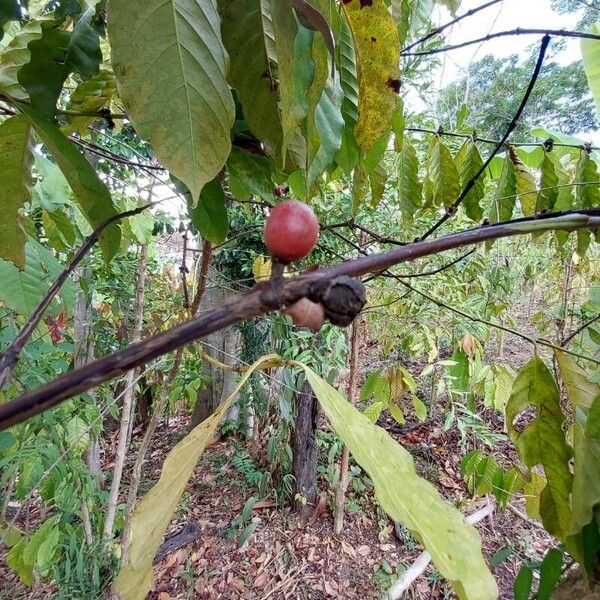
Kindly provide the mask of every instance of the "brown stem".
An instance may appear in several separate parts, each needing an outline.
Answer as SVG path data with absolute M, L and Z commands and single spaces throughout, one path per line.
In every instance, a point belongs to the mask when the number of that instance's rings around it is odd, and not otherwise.
M 348 476 L 349 460 L 349 452 L 348 447 L 344 445 L 342 451 L 339 480 L 335 495 L 334 528 L 334 533 L 339 535 L 343 529 L 344 519 L 344 508 L 346 492 L 348 487 L 349 480 Z M 360 322 L 360 317 L 354 321 L 352 327 L 351 342 L 351 351 L 349 367 L 350 371 L 347 392 L 348 401 L 354 403 L 356 393 L 357 383 L 358 345 Z
M 0 389 L 4 386 L 11 369 L 17 361 L 21 352 L 27 341 L 36 328 L 54 297 L 77 266 L 99 239 L 104 230 L 111 225 L 125 218 L 134 216 L 159 203 L 159 201 L 146 204 L 137 208 L 113 216 L 101 223 L 84 241 L 71 260 L 46 293 L 23 327 L 10 345 L 0 357 Z
M 123 472 L 128 446 L 128 436 L 131 422 L 134 412 L 135 400 L 135 388 L 136 368 L 127 373 L 121 413 L 120 428 L 114 462 L 113 474 L 103 530 L 103 542 L 107 542 L 112 538 L 114 522 Z M 138 342 L 141 338 L 143 318 L 147 261 L 147 245 L 142 245 L 140 253 L 140 258 L 137 271 L 136 292 L 134 314 L 134 320 L 131 337 L 132 343 Z
M 518 219 L 452 234 L 431 240 L 420 241 L 382 253 L 365 256 L 323 269 L 288 278 L 281 282 L 275 302 L 269 283 L 257 285 L 247 293 L 233 298 L 222 306 L 203 315 L 174 327 L 165 332 L 129 346 L 119 351 L 74 370 L 39 388 L 29 392 L 10 402 L 0 406 L 0 431 L 55 406 L 65 399 L 84 392 L 127 371 L 217 330 L 252 317 L 271 312 L 307 296 L 317 283 L 341 276 L 359 276 L 373 272 L 381 272 L 393 265 L 446 251 L 451 249 L 499 238 L 557 229 L 569 231 L 584 228 L 596 229 L 600 227 L 600 209 L 588 209 L 563 213 L 557 216 L 543 215 Z

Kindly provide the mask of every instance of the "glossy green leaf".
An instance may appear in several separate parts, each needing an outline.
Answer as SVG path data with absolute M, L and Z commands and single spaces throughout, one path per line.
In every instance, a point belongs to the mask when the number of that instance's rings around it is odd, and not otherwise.
M 233 195 L 241 199 L 247 198 L 251 193 L 265 199 L 274 199 L 273 193 L 274 185 L 272 178 L 272 169 L 270 161 L 262 156 L 256 155 L 234 147 L 227 161 L 227 168 L 229 172 L 230 180 L 230 189 Z
M 222 28 L 223 42 L 231 58 L 231 63 L 228 74 L 228 80 L 235 89 L 237 97 L 243 108 L 243 114 L 250 130 L 264 145 L 267 153 L 275 157 L 280 155 L 283 135 L 278 105 L 277 84 L 274 73 L 269 64 L 263 31 L 261 4 L 260 0 L 220 0 L 219 5 L 222 16 Z
M 472 139 L 467 139 L 460 149 L 455 159 L 460 178 L 460 184 L 461 190 L 465 189 L 468 183 L 479 171 L 483 165 L 483 161 L 478 148 Z M 478 177 L 474 186 L 469 192 L 462 202 L 462 204 L 468 217 L 475 221 L 480 221 L 483 215 L 483 210 L 480 204 L 484 196 L 486 174 L 484 173 Z
M 98 31 L 91 25 L 96 13 L 95 6 L 99 0 L 94 0 L 91 6 L 87 6 L 75 23 L 66 48 L 65 65 L 69 72 L 75 72 L 79 74 L 84 81 L 98 73 L 100 63 L 102 62 L 102 52 L 100 46 L 100 40 Z
M 400 62 L 398 35 L 395 24 L 383 0 L 373 0 L 367 3 L 360 0 L 344 1 L 341 6 L 353 37 L 357 63 L 357 77 L 359 89 L 358 110 L 358 119 L 354 132 L 357 143 L 364 152 L 368 152 L 382 137 L 389 136 L 393 116 L 398 100 L 397 96 L 400 84 L 399 66 Z
M 98 176 L 93 168 L 76 146 L 69 141 L 55 124 L 47 120 L 33 109 L 24 105 L 20 105 L 20 110 L 25 113 L 48 150 L 52 155 L 70 186 L 77 201 L 90 225 L 95 228 L 111 216 L 117 214 L 108 189 Z M 110 260 L 120 247 L 120 229 L 118 224 L 111 224 L 100 237 L 100 243 L 106 261 Z
M 535 356 L 519 372 L 514 382 L 512 392 L 506 408 L 506 418 L 509 434 L 515 445 L 521 459 L 529 469 L 541 464 L 546 476 L 547 484 L 540 496 L 540 512 L 545 528 L 558 539 L 564 540 L 570 532 L 571 509 L 569 501 L 572 484 L 572 476 L 569 469 L 571 451 L 566 443 L 564 433 L 562 428 L 565 418 L 560 406 L 560 395 L 553 377 L 541 358 Z M 528 418 L 526 424 L 517 427 L 517 418 L 523 418 L 523 413 L 532 408 L 534 412 L 533 419 Z
M 244 375 L 230 396 L 225 399 L 211 416 L 196 427 L 170 450 L 165 459 L 159 480 L 145 496 L 138 502 L 132 518 L 132 536 L 129 563 L 122 567 L 114 583 L 115 590 L 121 595 L 122 600 L 143 600 L 150 590 L 152 583 L 152 566 L 154 558 L 173 515 L 200 456 L 206 447 L 212 442 L 217 429 L 240 390 L 252 373 L 258 368 L 277 358 L 273 356 L 264 356 L 255 362 Z
M 25 234 L 21 226 L 19 212 L 20 208 L 31 198 L 31 167 L 33 163 L 33 151 L 31 141 L 31 126 L 27 118 L 21 115 L 16 115 L 0 123 L 0 256 L 5 259 L 11 261 L 22 270 L 25 263 Z
M 554 548 L 547 552 L 542 562 L 540 569 L 540 580 L 537 595 L 537 600 L 550 600 L 551 596 L 560 580 L 562 574 L 563 554 L 559 549 Z
M 0 56 L 0 92 L 18 100 L 29 100 L 28 94 L 19 81 L 19 71 L 31 61 L 31 55 L 30 44 L 42 38 L 45 30 L 54 26 L 55 22 L 52 16 L 43 16 L 37 19 L 28 22 L 11 41 Z
M 422 185 L 419 179 L 419 161 L 415 150 L 407 137 L 403 137 L 402 146 L 398 158 L 398 200 L 404 223 L 411 224 L 415 214 L 422 204 Z
M 225 77 L 228 66 L 228 56 L 221 40 L 219 18 L 214 0 L 134 0 L 127 2 L 113 0 L 109 2 L 108 29 L 114 71 L 120 96 L 138 134 L 149 141 L 158 159 L 190 189 L 194 200 L 198 198 L 203 187 L 217 175 L 225 163 L 231 149 L 230 132 L 235 116 L 235 108 L 230 89 Z
M 460 193 L 460 186 L 459 175 L 456 164 L 449 150 L 438 135 L 432 141 L 427 159 L 428 178 L 431 183 L 431 188 L 432 200 L 435 205 L 447 207 L 451 206 L 457 199 Z
M 581 39 L 581 49 L 583 60 L 583 65 L 593 97 L 595 101 L 597 114 L 600 116 L 600 40 L 586 39 Z M 600 23 L 596 23 L 590 26 L 589 31 L 600 36 Z
M 307 187 L 309 188 L 317 179 L 323 173 L 332 165 L 342 143 L 345 125 L 341 112 L 341 95 L 331 86 L 327 86 L 323 92 L 315 112 L 315 138 L 318 142 L 316 152 L 312 158 L 309 156 L 309 163 L 307 177 Z
M 307 378 L 323 410 L 335 431 L 345 442 L 354 458 L 367 473 L 373 482 L 378 503 L 394 520 L 402 523 L 418 537 L 431 555 L 438 570 L 453 586 L 459 598 L 484 600 L 497 598 L 497 586 L 482 557 L 480 537 L 476 530 L 466 523 L 460 512 L 442 499 L 435 487 L 425 480 L 417 476 L 411 455 L 382 429 L 373 424 L 329 384 L 318 376 L 310 368 L 303 366 Z
M 199 201 L 194 208 L 189 202 L 188 207 L 188 212 L 193 224 L 196 226 L 202 237 L 216 244 L 223 242 L 227 236 L 229 229 L 225 196 L 219 178 L 216 178 L 205 185 L 201 192 Z
M 494 223 L 511 219 L 513 213 L 516 200 L 517 190 L 517 180 L 514 163 L 507 154 L 504 160 L 501 174 L 494 193 L 491 210 L 489 216 L 489 222 Z
M 513 587 L 514 600 L 529 600 L 533 581 L 533 572 L 531 568 L 527 566 L 523 566 L 515 579 Z

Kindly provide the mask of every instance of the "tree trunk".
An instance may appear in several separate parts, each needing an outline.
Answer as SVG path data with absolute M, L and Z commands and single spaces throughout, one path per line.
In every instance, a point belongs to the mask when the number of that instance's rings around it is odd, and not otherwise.
M 349 461 L 349 449 L 344 445 L 342 451 L 339 480 L 335 495 L 334 528 L 334 533 L 339 535 L 343 529 L 344 519 L 344 508 L 346 493 L 349 481 L 348 475 Z M 350 372 L 347 393 L 348 400 L 353 404 L 356 393 L 358 368 L 357 370 L 359 338 L 360 317 L 354 321 L 352 326 L 351 343 L 351 351 L 349 365 Z
M 295 406 L 295 415 L 293 433 L 293 474 L 295 478 L 295 497 L 294 506 L 302 521 L 306 521 L 310 516 L 313 510 L 317 495 L 317 473 L 318 451 L 316 440 L 316 436 L 318 409 L 318 402 L 309 384 L 306 380 L 297 395 Z
M 109 497 L 107 504 L 107 509 L 103 532 L 103 539 L 105 543 L 111 539 L 118 500 L 123 469 L 127 452 L 130 426 L 135 404 L 135 381 L 139 369 L 132 369 L 126 374 L 118 441 Z M 144 244 L 140 250 L 140 255 L 137 273 L 136 295 L 134 303 L 134 320 L 131 337 L 131 344 L 141 340 L 147 260 L 147 248 Z
M 80 283 L 82 279 L 86 281 L 91 295 L 91 266 L 88 258 L 84 267 L 77 268 L 74 273 L 74 282 L 76 290 L 76 296 L 74 308 L 73 328 L 74 346 L 74 364 L 76 368 L 94 360 L 94 344 L 92 336 L 92 329 L 93 321 L 91 299 L 84 291 Z M 84 454 L 85 461 L 92 474 L 96 475 L 101 485 L 100 443 L 98 438 L 91 438 L 89 446 Z M 90 395 L 95 394 L 91 390 Z
M 190 430 L 210 416 L 221 403 L 234 389 L 237 379 L 238 373 L 234 371 L 224 371 L 204 360 L 203 369 L 203 377 L 209 381 L 208 385 L 198 391 L 196 403 L 193 410 L 190 422 Z M 239 332 L 235 329 L 230 327 L 205 337 L 204 341 L 198 342 L 205 346 L 209 354 L 219 361 L 232 364 L 238 356 L 241 342 Z M 219 287 L 206 290 L 202 304 L 203 310 L 209 310 L 222 304 L 227 296 L 227 291 Z M 208 274 L 214 277 L 215 273 L 211 267 Z

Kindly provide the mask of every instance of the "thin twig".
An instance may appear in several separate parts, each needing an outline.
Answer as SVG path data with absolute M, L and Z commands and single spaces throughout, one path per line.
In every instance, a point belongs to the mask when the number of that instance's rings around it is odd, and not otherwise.
M 596 322 L 600 320 L 600 313 L 593 318 L 584 323 L 564 339 L 561 344 L 563 347 L 567 345 L 581 332 L 589 327 Z
M 442 25 L 437 27 L 421 38 L 401 50 L 402 53 L 407 53 L 413 48 L 427 41 L 433 37 L 441 33 L 445 30 L 466 18 L 470 17 L 479 12 L 504 0 L 492 0 L 484 4 L 474 8 L 458 16 L 452 20 Z
M 414 127 L 406 127 L 405 131 L 417 133 L 422 133 L 465 139 L 471 139 L 475 142 L 498 145 L 500 141 L 495 139 L 483 138 L 476 135 L 476 133 L 469 134 L 456 132 L 446 131 L 442 129 L 435 130 L 426 128 Z M 585 143 L 575 144 L 562 143 L 553 139 L 552 146 L 554 147 L 575 148 L 579 149 L 600 150 L 600 146 L 590 146 Z M 511 146 L 516 147 L 544 147 L 544 142 L 529 141 L 531 142 L 511 142 Z
M 473 229 L 425 241 L 417 242 L 382 253 L 365 256 L 323 269 L 304 273 L 296 277 L 283 279 L 274 292 L 271 282 L 259 284 L 247 293 L 231 299 L 220 307 L 161 333 L 76 369 L 12 401 L 0 406 L 0 431 L 53 407 L 66 399 L 84 392 L 150 360 L 228 326 L 254 317 L 272 312 L 306 297 L 318 285 L 341 276 L 358 276 L 383 271 L 394 265 L 460 247 L 500 238 L 558 229 L 570 231 L 583 228 L 600 229 L 600 208 L 569 212 L 559 215 L 524 218 Z M 543 344 L 553 346 L 548 342 Z
M 479 170 L 467 183 L 457 199 L 446 211 L 442 217 L 420 238 L 424 240 L 433 233 L 455 213 L 460 205 L 475 185 L 480 176 L 484 173 L 493 159 L 500 151 L 516 127 L 521 116 L 527 104 L 541 70 L 545 57 L 548 45 L 551 38 L 546 34 L 541 42 L 540 49 L 537 61 L 526 91 L 519 106 L 502 138 L 490 154 Z
M 424 51 L 410 52 L 403 52 L 400 56 L 421 56 L 437 54 L 465 47 L 494 39 L 499 37 L 525 35 L 541 35 L 553 37 L 567 37 L 600 40 L 600 35 L 587 32 L 569 31 L 565 30 L 527 29 L 518 28 L 516 29 L 492 33 L 486 36 L 453 45 L 449 45 Z

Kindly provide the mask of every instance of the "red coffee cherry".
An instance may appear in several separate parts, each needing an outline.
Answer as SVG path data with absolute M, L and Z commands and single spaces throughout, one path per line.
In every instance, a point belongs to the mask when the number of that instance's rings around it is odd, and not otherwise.
M 319 223 L 313 210 L 306 204 L 297 200 L 289 200 L 279 204 L 274 207 L 266 221 L 264 231 L 264 237 L 267 248 L 273 257 L 284 263 L 289 263 L 306 257 L 313 250 L 319 235 Z

